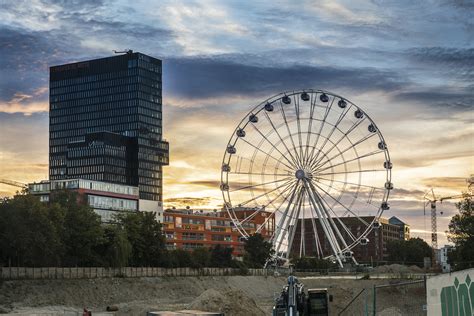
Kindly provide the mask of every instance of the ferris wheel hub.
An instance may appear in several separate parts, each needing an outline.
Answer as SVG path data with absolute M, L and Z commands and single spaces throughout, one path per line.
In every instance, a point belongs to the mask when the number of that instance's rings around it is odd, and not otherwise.
M 298 169 L 295 173 L 295 177 L 300 180 L 311 178 L 311 175 L 306 171 L 302 169 Z

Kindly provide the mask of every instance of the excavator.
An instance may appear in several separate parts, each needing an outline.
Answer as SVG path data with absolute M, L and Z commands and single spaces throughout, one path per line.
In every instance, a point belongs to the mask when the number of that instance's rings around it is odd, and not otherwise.
M 333 299 L 332 295 L 328 295 L 327 288 L 317 288 L 309 289 L 305 292 L 304 285 L 293 275 L 291 267 L 290 269 L 290 275 L 288 278 L 288 284 L 284 286 L 280 296 L 276 299 L 272 314 L 274 316 L 325 316 L 329 315 L 329 304 Z

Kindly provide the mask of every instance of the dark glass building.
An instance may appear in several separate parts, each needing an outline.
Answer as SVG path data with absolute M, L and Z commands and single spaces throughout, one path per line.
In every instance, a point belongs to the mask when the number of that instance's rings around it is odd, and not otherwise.
M 74 179 L 78 178 L 138 186 L 140 200 L 162 202 L 162 166 L 169 164 L 169 144 L 162 139 L 162 61 L 140 53 L 127 52 L 128 54 L 50 67 L 50 165 L 49 174 L 50 180 Z

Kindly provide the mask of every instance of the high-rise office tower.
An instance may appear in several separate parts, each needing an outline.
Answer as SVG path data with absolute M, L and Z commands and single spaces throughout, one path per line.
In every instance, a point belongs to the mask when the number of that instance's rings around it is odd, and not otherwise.
M 49 176 L 51 180 L 78 178 L 138 186 L 141 210 L 159 210 L 162 200 L 162 166 L 169 164 L 169 145 L 162 137 L 162 61 L 140 53 L 128 53 L 111 57 L 50 67 L 50 158 Z

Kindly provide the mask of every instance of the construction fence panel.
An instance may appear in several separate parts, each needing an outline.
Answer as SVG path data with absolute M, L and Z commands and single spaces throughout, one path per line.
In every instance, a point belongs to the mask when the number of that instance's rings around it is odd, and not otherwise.
M 337 315 L 344 316 L 363 316 L 372 315 L 372 310 L 373 294 L 372 290 L 366 289 L 362 289 L 354 295 L 352 299 L 348 303 L 341 311 L 339 311 Z
M 390 282 L 389 284 L 381 285 L 377 285 L 373 287 L 373 315 L 382 315 L 386 316 L 397 315 L 409 315 L 418 316 L 427 315 L 426 308 L 427 301 L 426 292 L 426 280 L 416 280 L 418 281 L 400 282 Z
M 0 267 L 0 280 L 31 279 L 88 279 L 101 278 L 124 277 L 128 278 L 149 277 L 171 277 L 206 276 L 224 276 L 241 275 L 264 276 L 273 275 L 272 272 L 265 269 L 250 269 L 246 272 L 239 269 L 229 268 L 190 268 L 186 267 L 176 268 L 144 267 L 129 267 L 115 268 L 93 267 Z

